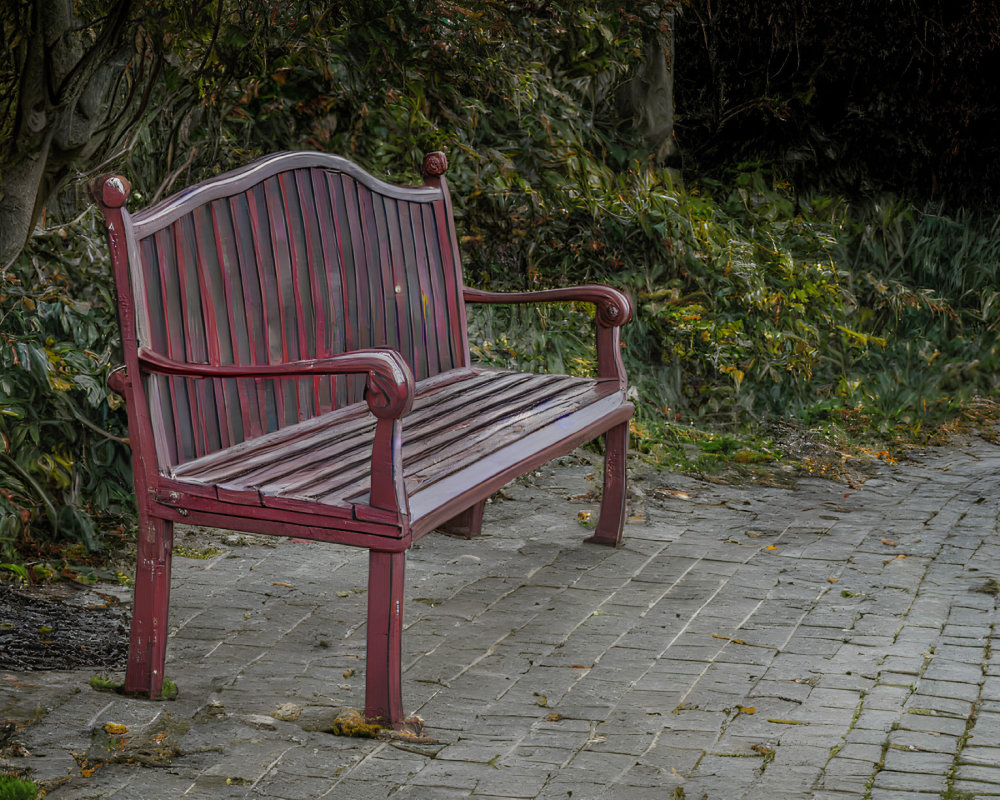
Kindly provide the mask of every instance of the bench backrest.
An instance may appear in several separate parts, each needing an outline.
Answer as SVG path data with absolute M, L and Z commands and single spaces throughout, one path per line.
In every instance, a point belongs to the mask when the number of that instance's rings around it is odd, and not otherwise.
M 121 209 L 125 248 L 114 248 L 113 214 L 109 216 L 114 261 L 127 251 L 127 265 L 115 264 L 125 348 L 133 328 L 136 347 L 144 347 L 177 361 L 208 364 L 269 364 L 330 355 L 361 348 L 390 347 L 401 352 L 418 380 L 469 362 L 461 267 L 446 182 L 436 174 L 434 155 L 424 164 L 428 182 L 422 187 L 400 187 L 378 180 L 347 160 L 328 154 L 298 152 L 273 155 L 203 183 L 131 215 Z M 158 376 L 143 381 L 144 399 L 160 470 L 362 399 L 364 376 L 275 380 L 236 379 L 200 380 Z M 127 272 L 129 285 L 123 293 L 121 272 Z

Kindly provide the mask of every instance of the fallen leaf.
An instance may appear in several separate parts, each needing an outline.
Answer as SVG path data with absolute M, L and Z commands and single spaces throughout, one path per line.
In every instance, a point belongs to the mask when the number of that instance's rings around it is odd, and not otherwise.
M 563 716 L 557 713 L 550 713 L 545 717 L 546 721 L 555 722 L 563 720 Z
M 119 736 L 129 732 L 129 728 L 123 724 L 111 722 L 105 722 L 103 726 L 105 731 L 111 735 Z
M 764 548 L 767 550 L 771 551 L 775 551 L 779 548 L 778 547 L 773 545 L 769 545 Z
M 756 713 L 756 707 L 739 707 L 738 709 L 740 713 L 747 714 L 751 715 Z
M 291 584 L 282 582 L 272 582 L 273 587 L 274 586 L 279 586 L 289 588 L 293 588 L 295 587 Z
M 831 583 L 836 583 L 840 580 L 837 578 L 829 577 L 828 576 L 827 581 Z
M 896 542 L 882 537 L 881 542 L 884 544 L 891 546 L 896 546 Z

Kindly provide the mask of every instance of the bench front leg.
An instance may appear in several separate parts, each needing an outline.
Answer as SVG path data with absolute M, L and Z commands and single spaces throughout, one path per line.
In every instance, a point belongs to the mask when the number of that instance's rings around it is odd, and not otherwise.
M 140 507 L 140 520 L 137 547 L 137 563 L 129 651 L 124 688 L 127 693 L 145 694 L 154 700 L 161 695 L 164 677 L 164 668 L 168 630 L 168 616 L 173 538 L 173 522 L 152 516 Z
M 371 550 L 369 556 L 366 681 L 365 716 L 367 721 L 397 726 L 403 722 L 403 713 L 401 691 L 401 652 L 405 567 L 405 552 L 386 552 Z

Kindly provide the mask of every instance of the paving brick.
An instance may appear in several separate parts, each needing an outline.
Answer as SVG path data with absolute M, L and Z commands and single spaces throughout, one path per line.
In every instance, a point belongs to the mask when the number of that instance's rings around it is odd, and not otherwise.
M 930 774 L 892 771 L 884 769 L 876 774 L 873 786 L 877 789 L 910 792 L 942 792 L 946 787 L 946 781 L 943 774 Z
M 952 765 L 954 760 L 951 754 L 902 749 L 891 747 L 886 751 L 883 764 L 884 770 L 921 774 L 944 775 Z

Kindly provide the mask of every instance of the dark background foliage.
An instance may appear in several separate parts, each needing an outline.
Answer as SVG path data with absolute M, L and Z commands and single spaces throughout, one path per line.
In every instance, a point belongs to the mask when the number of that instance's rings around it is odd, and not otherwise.
M 946 0 L 838 1 L 794 0 L 760 3 L 701 0 L 684 3 L 676 28 L 678 133 L 691 168 L 715 170 L 731 165 L 733 159 L 765 159 L 788 166 L 798 189 L 822 188 L 848 192 L 855 197 L 874 191 L 894 191 L 918 200 L 942 200 L 952 207 L 985 203 L 994 207 L 1000 198 L 1000 152 L 995 132 L 1000 121 L 995 75 L 1000 74 L 1000 6 L 990 0 L 952 3 Z

